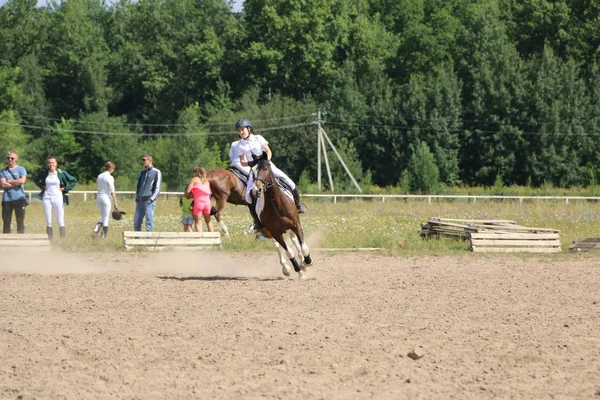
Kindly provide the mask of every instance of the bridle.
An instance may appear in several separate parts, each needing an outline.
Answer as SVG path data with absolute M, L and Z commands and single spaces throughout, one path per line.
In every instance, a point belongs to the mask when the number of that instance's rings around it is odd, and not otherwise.
M 274 186 L 274 179 L 271 179 L 268 181 L 264 179 L 257 176 L 259 174 L 253 168 L 252 172 L 254 176 L 254 180 L 257 182 L 261 182 L 264 186 L 260 188 L 257 188 L 257 192 L 260 193 L 264 193 L 268 189 L 273 186 Z
M 271 178 L 267 180 L 258 177 L 258 166 L 255 172 L 254 168 L 252 171 L 255 181 L 260 182 L 264 185 L 260 188 L 256 187 L 256 198 L 261 197 L 268 189 L 277 185 L 275 178 L 269 167 L 267 175 Z M 278 218 L 281 225 L 285 228 L 285 224 L 281 215 L 275 204 L 275 196 L 272 192 L 272 194 L 269 198 L 265 195 L 265 201 L 269 200 L 268 201 L 273 209 Z M 263 162 L 257 165 L 264 166 L 265 164 L 270 167 L 270 160 L 264 160 Z

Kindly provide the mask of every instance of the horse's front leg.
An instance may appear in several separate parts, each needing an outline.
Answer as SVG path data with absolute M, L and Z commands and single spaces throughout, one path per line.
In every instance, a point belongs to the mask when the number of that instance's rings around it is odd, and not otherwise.
M 284 255 L 284 253 L 279 243 L 274 239 L 272 239 L 279 256 L 279 261 L 282 267 L 282 273 L 287 277 L 289 277 L 291 273 L 291 270 Z
M 292 241 L 297 249 L 299 254 L 302 254 L 303 258 L 303 266 L 307 267 L 312 265 L 313 263 L 312 259 L 310 255 L 310 251 L 309 248 L 304 241 L 301 228 L 296 232 L 296 230 L 290 231 L 290 236 Z
M 298 273 L 298 279 L 306 279 L 304 272 L 296 259 L 295 254 L 292 248 L 288 247 L 288 246 L 284 239 L 282 234 L 276 235 L 278 236 L 273 235 L 273 239 L 278 244 L 284 249 L 287 256 L 293 266 L 295 271 Z M 280 252 L 280 262 L 284 258 Z

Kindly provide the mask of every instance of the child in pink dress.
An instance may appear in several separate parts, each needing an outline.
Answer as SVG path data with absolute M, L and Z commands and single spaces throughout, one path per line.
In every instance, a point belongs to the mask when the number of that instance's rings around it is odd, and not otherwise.
M 197 232 L 202 232 L 202 226 L 200 218 L 200 215 L 202 215 L 207 226 L 209 232 L 213 232 L 214 230 L 213 224 L 211 218 L 211 204 L 210 197 L 212 193 L 207 177 L 206 169 L 200 166 L 196 166 L 194 170 L 194 176 L 190 181 L 187 187 L 184 195 L 189 198 L 193 196 L 194 204 L 192 212 L 195 226 Z

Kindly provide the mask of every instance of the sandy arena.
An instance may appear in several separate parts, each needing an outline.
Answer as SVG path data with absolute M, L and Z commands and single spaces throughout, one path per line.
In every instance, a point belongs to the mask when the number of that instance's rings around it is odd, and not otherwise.
M 581 399 L 600 398 L 600 263 L 595 255 L 524 256 L 490 255 L 387 257 L 363 253 L 314 253 L 315 265 L 309 272 L 311 280 L 300 282 L 282 279 L 275 251 L 262 253 L 166 253 L 70 254 L 52 253 L 47 261 L 35 254 L 0 260 L 0 399 L 344 399 L 523 398 Z

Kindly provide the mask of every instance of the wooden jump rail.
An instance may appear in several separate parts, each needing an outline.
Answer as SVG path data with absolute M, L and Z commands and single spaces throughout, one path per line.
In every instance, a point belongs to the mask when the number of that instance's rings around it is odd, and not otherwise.
M 473 252 L 520 252 L 543 253 L 556 253 L 561 252 L 561 246 L 559 233 L 502 233 L 487 232 L 483 233 L 471 233 L 471 242 L 470 247 Z
M 0 234 L 0 251 L 12 251 L 10 250 L 19 251 L 51 251 L 51 243 L 46 234 Z
M 201 233 L 195 232 L 147 232 L 123 231 L 124 246 L 128 250 L 136 249 L 157 250 L 177 250 L 184 251 L 214 249 L 222 249 L 221 233 L 217 232 L 205 232 Z
M 576 238 L 569 247 L 568 252 L 571 253 L 576 253 L 592 251 L 596 251 L 600 250 L 600 238 Z

